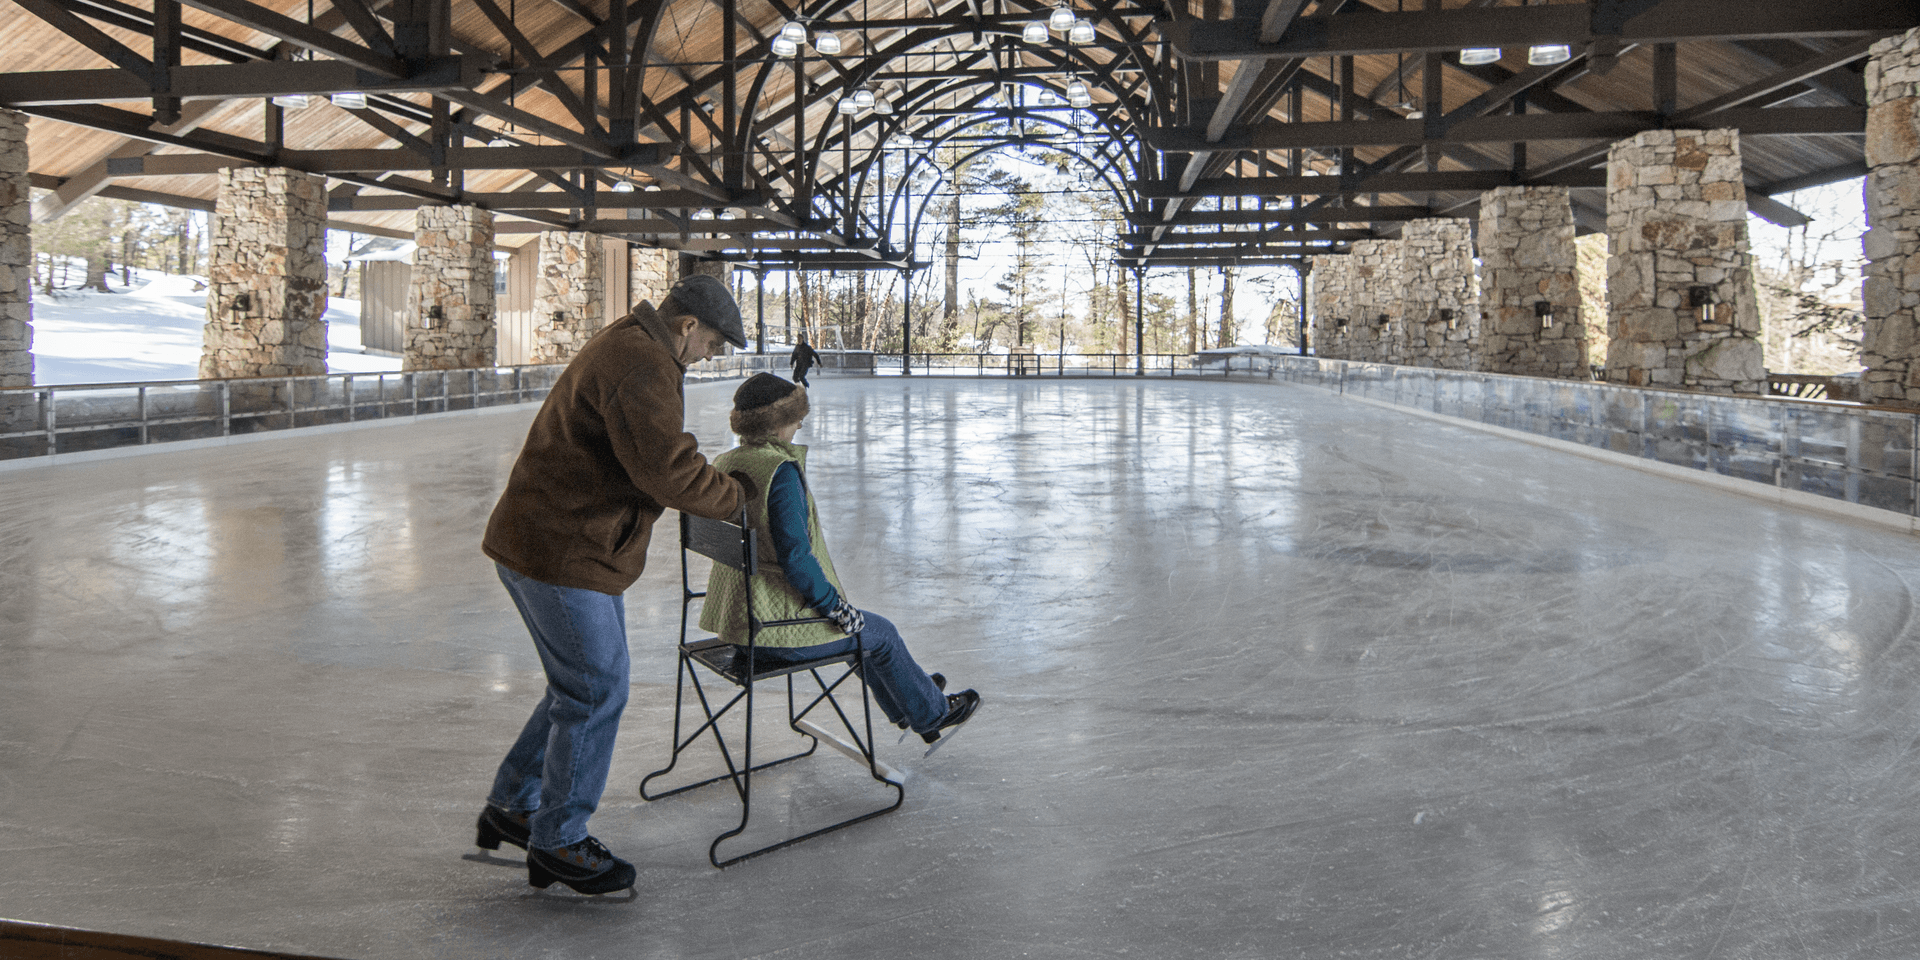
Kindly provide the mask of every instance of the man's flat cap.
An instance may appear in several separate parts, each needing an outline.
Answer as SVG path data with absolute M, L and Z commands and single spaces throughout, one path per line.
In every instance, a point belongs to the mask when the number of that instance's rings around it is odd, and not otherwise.
M 743 348 L 747 345 L 741 312 L 726 284 L 711 275 L 695 274 L 681 278 L 672 287 L 662 303 L 662 314 L 684 313 L 694 317 L 700 322 L 718 331 L 737 348 Z

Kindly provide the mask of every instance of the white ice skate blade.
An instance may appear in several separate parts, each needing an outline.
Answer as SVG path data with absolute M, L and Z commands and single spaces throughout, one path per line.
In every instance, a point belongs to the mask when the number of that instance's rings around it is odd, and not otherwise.
M 955 737 L 965 727 L 965 723 L 949 728 L 936 740 L 932 743 L 923 755 L 923 758 L 930 758 L 935 751 Z
M 801 719 L 795 723 L 796 728 L 817 739 L 864 766 L 869 759 L 855 746 L 829 732 L 807 719 Z M 905 783 L 907 775 L 888 764 L 875 758 L 872 766 L 883 778 L 897 785 Z

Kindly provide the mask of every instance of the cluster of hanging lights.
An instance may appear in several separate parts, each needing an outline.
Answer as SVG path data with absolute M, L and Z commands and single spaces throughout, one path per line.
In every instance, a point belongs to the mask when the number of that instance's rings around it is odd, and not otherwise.
M 1528 54 L 1528 64 L 1535 66 L 1547 66 L 1565 63 L 1571 59 L 1571 47 L 1565 44 L 1543 44 L 1529 47 Z M 1465 48 L 1460 53 L 1459 62 L 1463 65 L 1482 65 L 1494 63 L 1502 59 L 1503 51 L 1499 48 Z
M 364 92 L 348 91 L 331 94 L 328 98 L 332 104 L 343 109 L 356 110 L 367 108 L 367 96 Z M 302 109 L 308 106 L 312 98 L 305 94 L 282 94 L 270 98 L 273 104 L 284 109 Z
M 1025 26 L 1022 32 L 1022 39 L 1029 44 L 1041 44 L 1049 41 L 1053 33 L 1065 34 L 1071 44 L 1089 44 L 1096 39 L 1095 29 L 1089 20 L 1077 17 L 1067 3 L 1061 2 L 1051 13 L 1047 19 L 1032 21 Z
M 851 94 L 841 97 L 836 108 L 839 113 L 850 116 L 869 111 L 882 115 L 891 115 L 894 111 L 894 102 L 882 93 L 877 93 L 870 84 L 855 89 Z
M 773 53 L 780 57 L 794 56 L 799 50 L 801 44 L 808 42 L 809 32 L 806 24 L 800 20 L 790 20 L 783 25 L 771 45 Z M 811 41 L 815 50 L 822 55 L 834 56 L 842 52 L 842 43 L 837 34 L 830 30 L 822 29 L 813 34 Z

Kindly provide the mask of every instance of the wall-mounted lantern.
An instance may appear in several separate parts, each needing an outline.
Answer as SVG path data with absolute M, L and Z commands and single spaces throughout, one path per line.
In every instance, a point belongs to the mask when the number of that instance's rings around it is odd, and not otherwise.
M 1543 330 L 1552 327 L 1554 320 L 1554 307 L 1552 303 L 1547 301 L 1537 301 L 1534 305 L 1534 313 L 1540 321 L 1540 325 Z
M 1455 311 L 1450 308 L 1442 308 L 1439 312 L 1440 319 L 1445 323 L 1448 331 L 1457 329 L 1457 322 Z
M 1378 316 L 1378 325 L 1384 329 L 1388 328 L 1390 324 L 1390 315 L 1383 313 Z
M 444 319 L 444 313 L 442 308 L 438 303 L 427 307 L 427 318 L 434 321 L 440 321 Z
M 1714 318 L 1713 313 L 1713 308 L 1719 301 L 1714 289 L 1709 286 L 1693 286 L 1688 288 L 1689 305 L 1695 310 L 1698 321 L 1703 322 L 1712 322 Z
M 563 310 L 557 310 L 553 312 L 552 317 L 553 322 L 557 324 L 564 322 L 565 314 Z
M 1337 317 L 1334 322 L 1336 330 L 1345 330 L 1348 326 L 1349 322 L 1348 318 L 1342 317 Z
M 245 314 L 252 310 L 252 306 L 250 294 L 245 292 L 235 295 L 231 303 L 232 310 L 237 313 Z

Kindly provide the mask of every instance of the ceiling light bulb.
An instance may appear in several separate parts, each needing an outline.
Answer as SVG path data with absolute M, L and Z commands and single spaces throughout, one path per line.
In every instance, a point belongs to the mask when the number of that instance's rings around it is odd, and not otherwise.
M 818 52 L 824 55 L 838 55 L 842 50 L 842 43 L 837 34 L 831 31 L 821 31 L 814 38 L 813 45 Z
M 1080 19 L 1072 24 L 1069 34 L 1070 42 L 1076 44 L 1085 44 L 1093 42 L 1096 35 L 1093 25 L 1087 19 Z
M 871 90 L 863 87 L 855 91 L 852 98 L 855 107 L 859 110 L 871 109 L 875 104 L 875 96 Z
M 1057 32 L 1065 32 L 1071 29 L 1076 19 L 1070 7 L 1063 3 L 1054 9 L 1050 15 L 1048 22 L 1051 29 Z
M 780 36 L 797 45 L 806 40 L 807 32 L 805 25 L 796 20 L 790 20 L 783 25 L 780 31 Z
M 793 56 L 798 50 L 797 44 L 783 36 L 778 36 L 772 41 L 771 48 L 775 55 L 783 58 Z
M 287 94 L 272 97 L 273 105 L 288 109 L 298 109 L 305 108 L 309 102 L 309 96 L 302 94 Z
M 844 115 L 852 115 L 858 112 L 858 107 L 852 97 L 844 97 L 839 100 L 837 107 L 838 112 Z
M 343 109 L 356 110 L 365 109 L 367 105 L 367 97 L 365 93 L 361 92 L 348 91 L 331 94 L 330 100 L 334 105 Z
M 1023 29 L 1022 38 L 1024 42 L 1031 44 L 1042 44 L 1048 42 L 1050 36 L 1047 22 L 1037 20 L 1029 23 Z
M 1483 65 L 1498 62 L 1502 55 L 1500 48 L 1467 48 L 1460 51 L 1459 62 L 1463 65 Z
M 1535 66 L 1554 65 L 1566 62 L 1571 59 L 1571 51 L 1569 45 L 1536 45 L 1529 48 L 1528 63 Z

